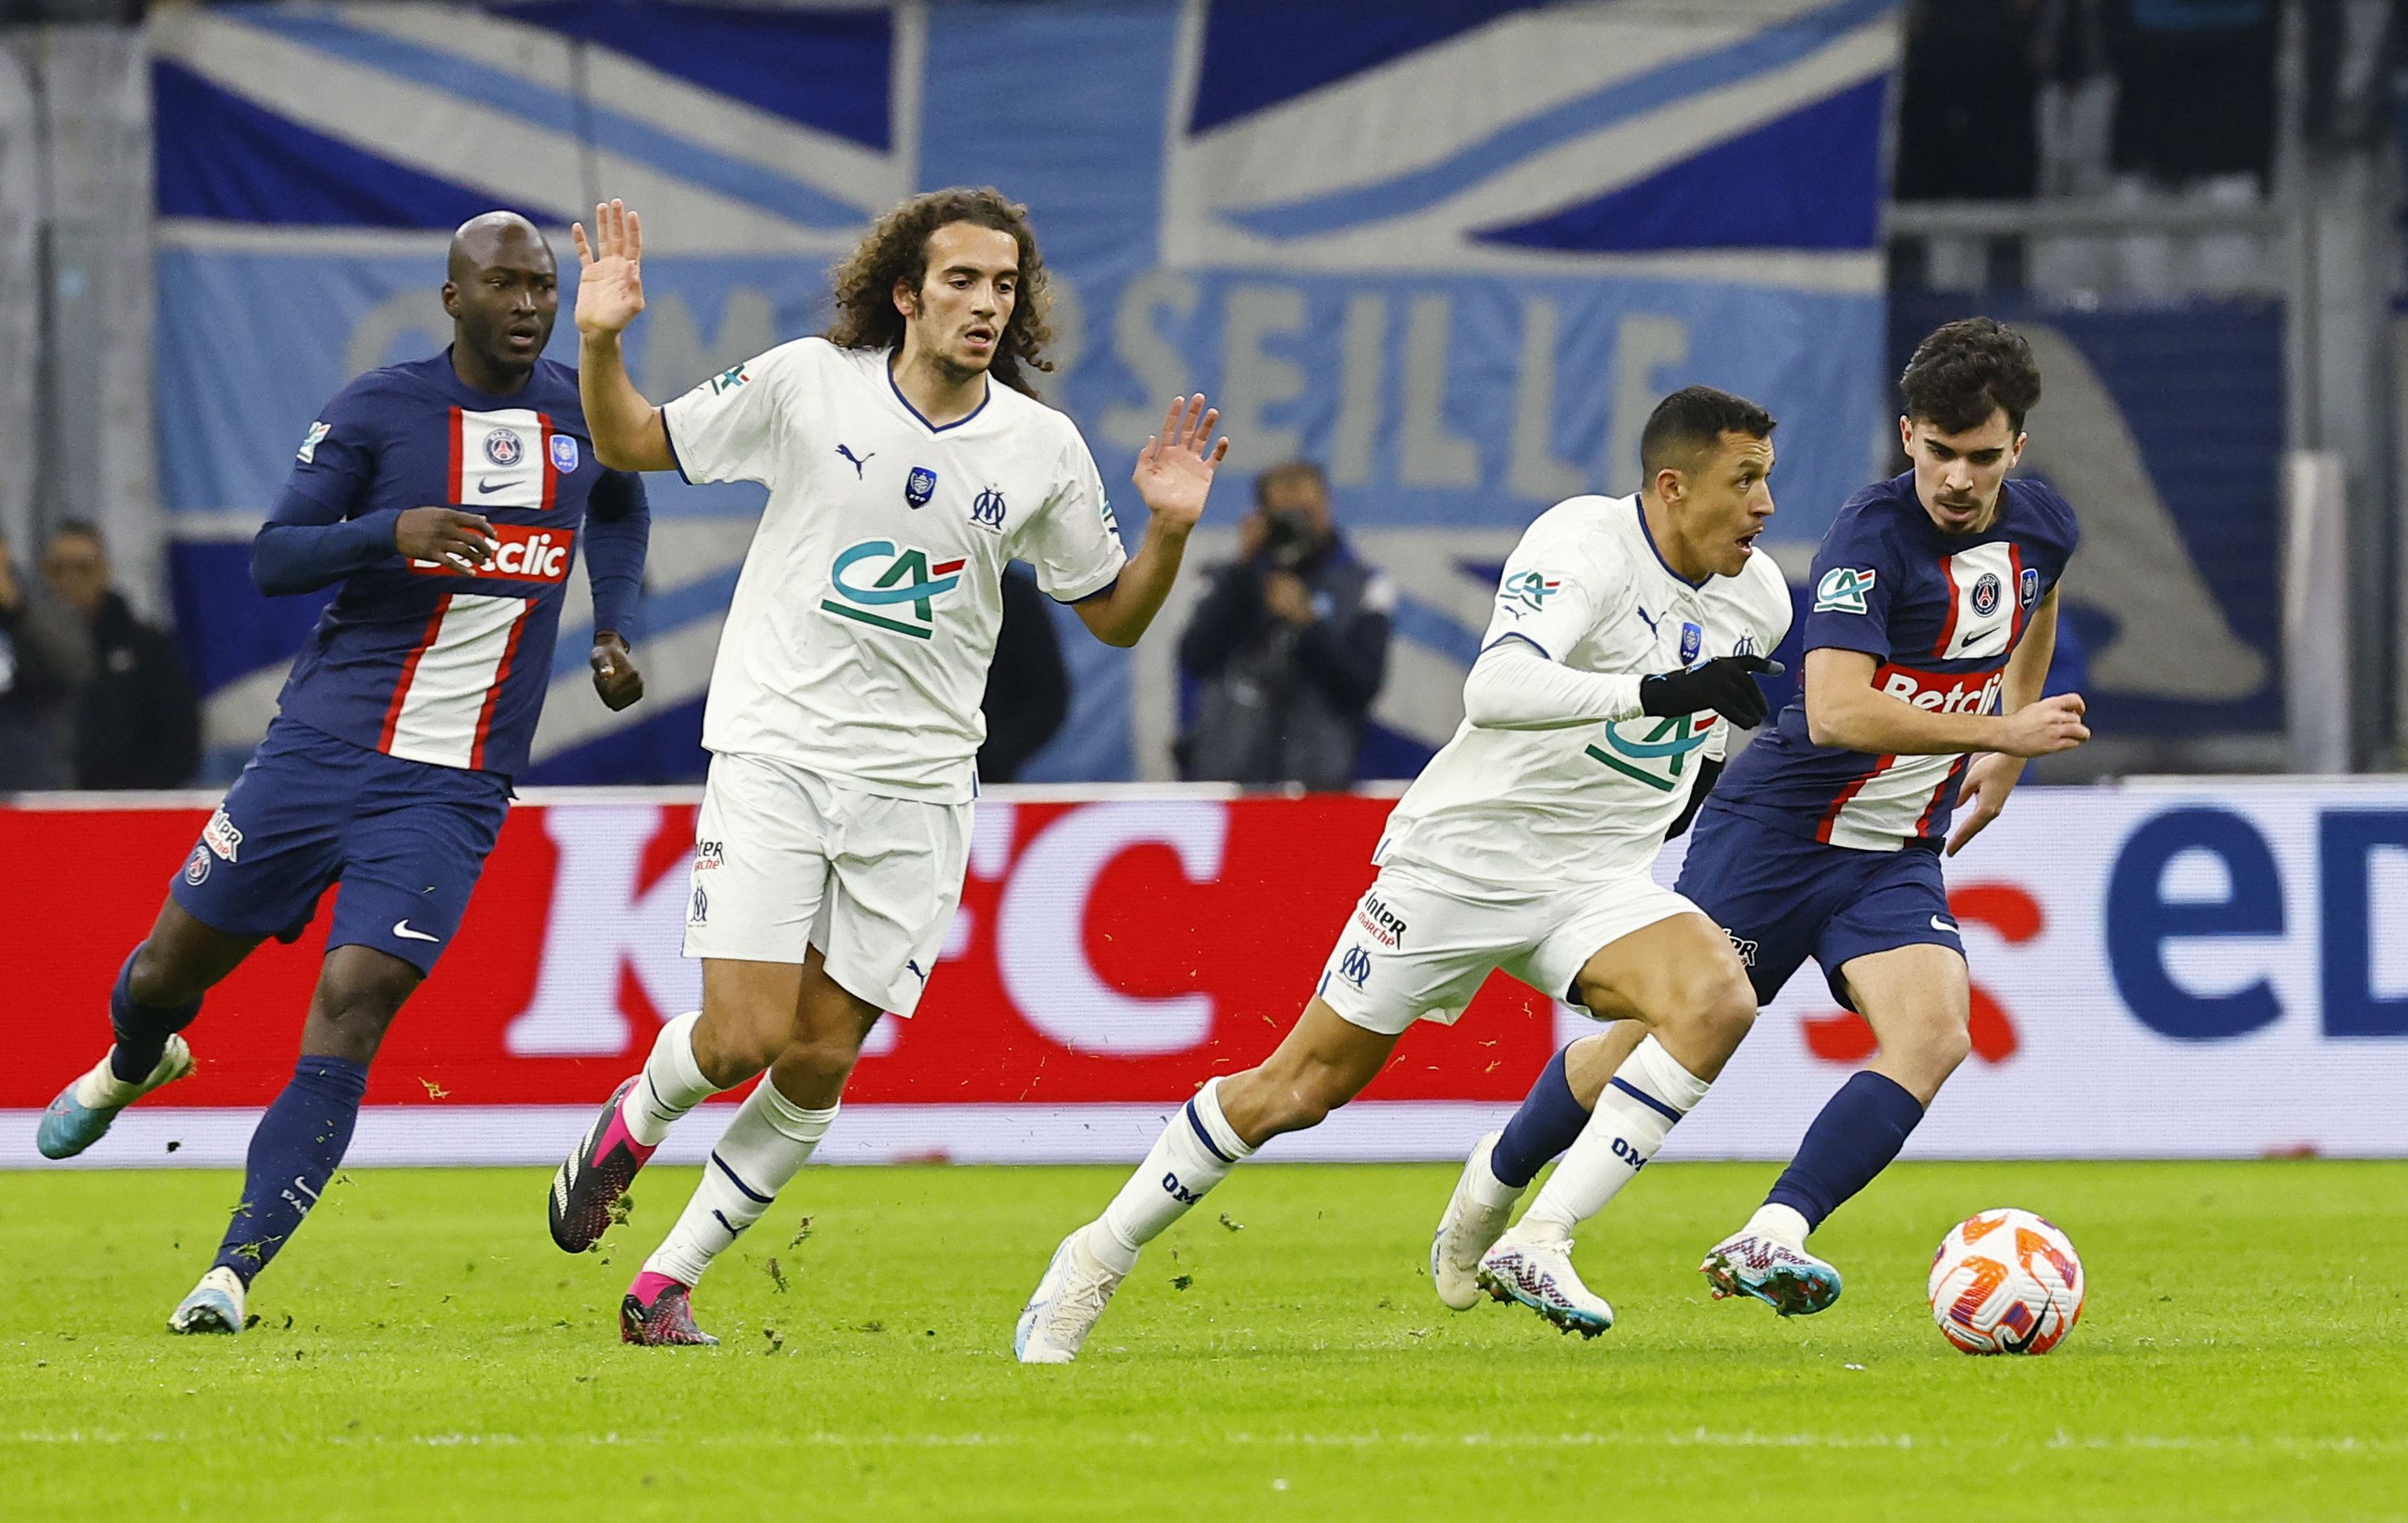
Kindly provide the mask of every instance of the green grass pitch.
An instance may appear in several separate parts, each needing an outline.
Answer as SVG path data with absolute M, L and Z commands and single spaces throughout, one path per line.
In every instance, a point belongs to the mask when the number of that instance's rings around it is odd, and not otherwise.
M 616 1299 L 695 1177 L 666 1169 L 638 1180 L 634 1218 L 594 1255 L 563 1258 L 544 1235 L 539 1172 L 351 1170 L 254 1292 L 255 1329 L 237 1339 L 174 1339 L 163 1321 L 210 1255 L 236 1187 L 227 1172 L 0 1174 L 0 1223 L 15 1311 L 0 1342 L 0 1516 L 33 1519 L 748 1518 L 1304 1519 L 1960 1516 L 2360 1519 L 2408 1516 L 2408 1164 L 2268 1162 L 2211 1165 L 1918 1165 L 1896 1169 L 1815 1239 L 1848 1277 L 1845 1298 L 1822 1316 L 1782 1323 L 1758 1304 L 1710 1302 L 1693 1265 L 1758 1199 L 1768 1167 L 1673 1164 L 1651 1171 L 1582 1241 L 1578 1260 L 1621 1317 L 1595 1343 L 1562 1336 L 1517 1308 L 1448 1314 L 1429 1292 L 1422 1259 L 1454 1171 L 1431 1167 L 1250 1167 L 1148 1252 L 1076 1367 L 1023 1370 L 1009 1356 L 1012 1319 L 1061 1232 L 1101 1206 L 1122 1170 L 928 1168 L 809 1171 L 696 1297 L 719 1350 L 627 1350 L 615 1342 Z M 2038 1209 L 2069 1229 L 2092 1277 L 2084 1323 L 2048 1358 L 1974 1359 L 1950 1351 L 1928 1321 L 1922 1287 L 1930 1249 L 1953 1221 L 1998 1204 Z

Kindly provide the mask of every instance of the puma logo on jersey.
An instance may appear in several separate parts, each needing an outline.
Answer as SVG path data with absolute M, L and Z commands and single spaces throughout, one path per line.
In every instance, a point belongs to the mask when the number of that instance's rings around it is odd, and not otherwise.
M 857 480 L 862 479 L 867 458 L 875 458 L 875 451 L 867 455 L 855 455 L 849 446 L 839 442 L 836 447 L 836 453 L 855 467 Z

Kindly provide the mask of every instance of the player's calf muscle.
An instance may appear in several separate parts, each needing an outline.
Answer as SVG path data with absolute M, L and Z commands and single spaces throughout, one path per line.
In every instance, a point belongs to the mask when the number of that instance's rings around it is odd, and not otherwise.
M 1271 1137 L 1317 1126 L 1328 1114 L 1353 1099 L 1378 1072 L 1398 1039 L 1354 1026 L 1316 998 L 1275 1052 L 1257 1068 L 1223 1079 L 1219 1093 L 1223 1114 L 1249 1146 L 1258 1146 Z

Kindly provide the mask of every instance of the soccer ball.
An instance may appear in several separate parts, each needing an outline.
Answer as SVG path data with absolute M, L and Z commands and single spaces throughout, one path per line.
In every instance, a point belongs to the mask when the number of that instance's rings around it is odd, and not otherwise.
M 1935 1252 L 1928 1286 L 1930 1309 L 1941 1332 L 1960 1351 L 1970 1354 L 2045 1354 L 2070 1332 L 2081 1315 L 2086 1292 L 2085 1271 L 2071 1243 L 2056 1225 L 2028 1211 L 2005 1209 L 1982 1212 L 1955 1227 Z

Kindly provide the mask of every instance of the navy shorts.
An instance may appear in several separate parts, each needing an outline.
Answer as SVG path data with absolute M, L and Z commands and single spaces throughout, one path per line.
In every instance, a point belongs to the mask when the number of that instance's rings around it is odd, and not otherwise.
M 1695 820 L 1678 890 L 1727 930 L 1746 965 L 1759 1004 L 1769 1004 L 1809 955 L 1820 965 L 1835 999 L 1853 1011 L 1839 971 L 1855 957 L 1918 943 L 1941 944 L 1963 955 L 1963 944 L 1948 903 L 1939 851 L 1914 843 L 1893 852 L 1870 852 L 1828 845 L 1729 809 L 1716 807 L 1710 798 Z
M 236 781 L 169 889 L 179 906 L 208 927 L 236 936 L 298 935 L 328 886 L 340 882 L 328 947 L 357 944 L 390 953 L 427 973 L 454 935 L 509 805 L 510 784 L 500 775 L 410 761 L 372 751 L 279 718 Z

